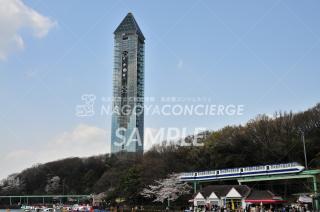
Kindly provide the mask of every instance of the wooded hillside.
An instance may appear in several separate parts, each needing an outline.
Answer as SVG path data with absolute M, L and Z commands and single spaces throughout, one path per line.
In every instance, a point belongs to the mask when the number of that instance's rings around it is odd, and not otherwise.
M 140 157 L 124 153 L 111 156 L 105 155 L 86 158 L 70 158 L 34 166 L 19 173 L 8 177 L 0 186 L 0 195 L 19 194 L 85 194 L 106 192 L 108 200 L 113 200 L 118 197 L 123 197 L 129 202 L 137 204 L 142 200 L 138 193 L 146 186 L 153 183 L 155 179 L 164 178 L 170 173 L 200 170 L 207 170 L 220 168 L 246 166 L 271 163 L 292 162 L 299 162 L 304 165 L 303 149 L 301 138 L 301 130 L 305 133 L 306 144 L 309 166 L 315 168 L 320 168 L 320 103 L 318 105 L 304 112 L 294 114 L 277 112 L 273 119 L 265 115 L 260 115 L 243 126 L 228 126 L 220 130 L 209 133 L 203 141 L 204 145 L 200 147 L 186 147 L 172 144 L 165 146 L 157 145 Z

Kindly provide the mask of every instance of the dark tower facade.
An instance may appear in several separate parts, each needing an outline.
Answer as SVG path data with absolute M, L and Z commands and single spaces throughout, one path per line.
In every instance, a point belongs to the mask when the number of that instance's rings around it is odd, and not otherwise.
M 144 50 L 144 44 L 145 38 L 132 14 L 129 12 L 114 32 L 114 59 L 113 82 L 113 106 L 111 141 L 111 153 L 123 152 L 128 152 L 143 153 L 144 143 L 143 139 L 144 133 Z

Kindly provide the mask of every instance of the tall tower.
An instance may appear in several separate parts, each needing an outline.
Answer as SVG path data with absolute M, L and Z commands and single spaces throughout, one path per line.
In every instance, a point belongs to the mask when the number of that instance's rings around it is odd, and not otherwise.
M 123 151 L 126 152 L 143 153 L 143 148 L 144 144 L 143 140 L 144 132 L 144 53 L 144 42 L 145 38 L 131 12 L 126 16 L 114 32 L 114 59 L 113 82 L 113 106 L 111 141 L 111 153 L 115 153 Z

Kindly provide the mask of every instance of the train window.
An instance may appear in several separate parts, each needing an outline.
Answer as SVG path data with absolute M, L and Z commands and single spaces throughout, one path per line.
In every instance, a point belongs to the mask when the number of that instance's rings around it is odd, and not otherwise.
M 217 175 L 219 175 L 220 171 L 216 171 Z
M 197 173 L 194 173 L 195 178 L 197 175 Z
M 240 172 L 243 172 L 243 168 L 242 169 L 241 167 Z

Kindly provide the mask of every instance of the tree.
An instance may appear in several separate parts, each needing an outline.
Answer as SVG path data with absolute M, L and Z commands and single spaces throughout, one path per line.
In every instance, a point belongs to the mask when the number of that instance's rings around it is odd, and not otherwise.
M 126 197 L 136 197 L 137 195 L 137 189 L 138 191 L 140 187 L 141 189 L 140 171 L 138 168 L 135 167 L 131 168 L 130 168 L 127 173 L 121 181 L 121 184 Z
M 49 194 L 53 194 L 57 192 L 59 190 L 60 186 L 60 178 L 59 176 L 55 176 L 50 179 L 48 179 L 47 186 L 46 184 L 45 191 Z
M 154 203 L 155 202 L 159 202 L 163 203 L 166 199 L 168 202 L 168 208 L 170 205 L 170 201 L 174 201 L 178 199 L 181 196 L 190 192 L 191 188 L 186 182 L 181 182 L 178 174 L 171 174 L 167 178 L 155 181 L 155 185 L 150 185 L 146 188 L 144 188 L 142 192 L 139 194 L 147 198 L 153 198 Z

